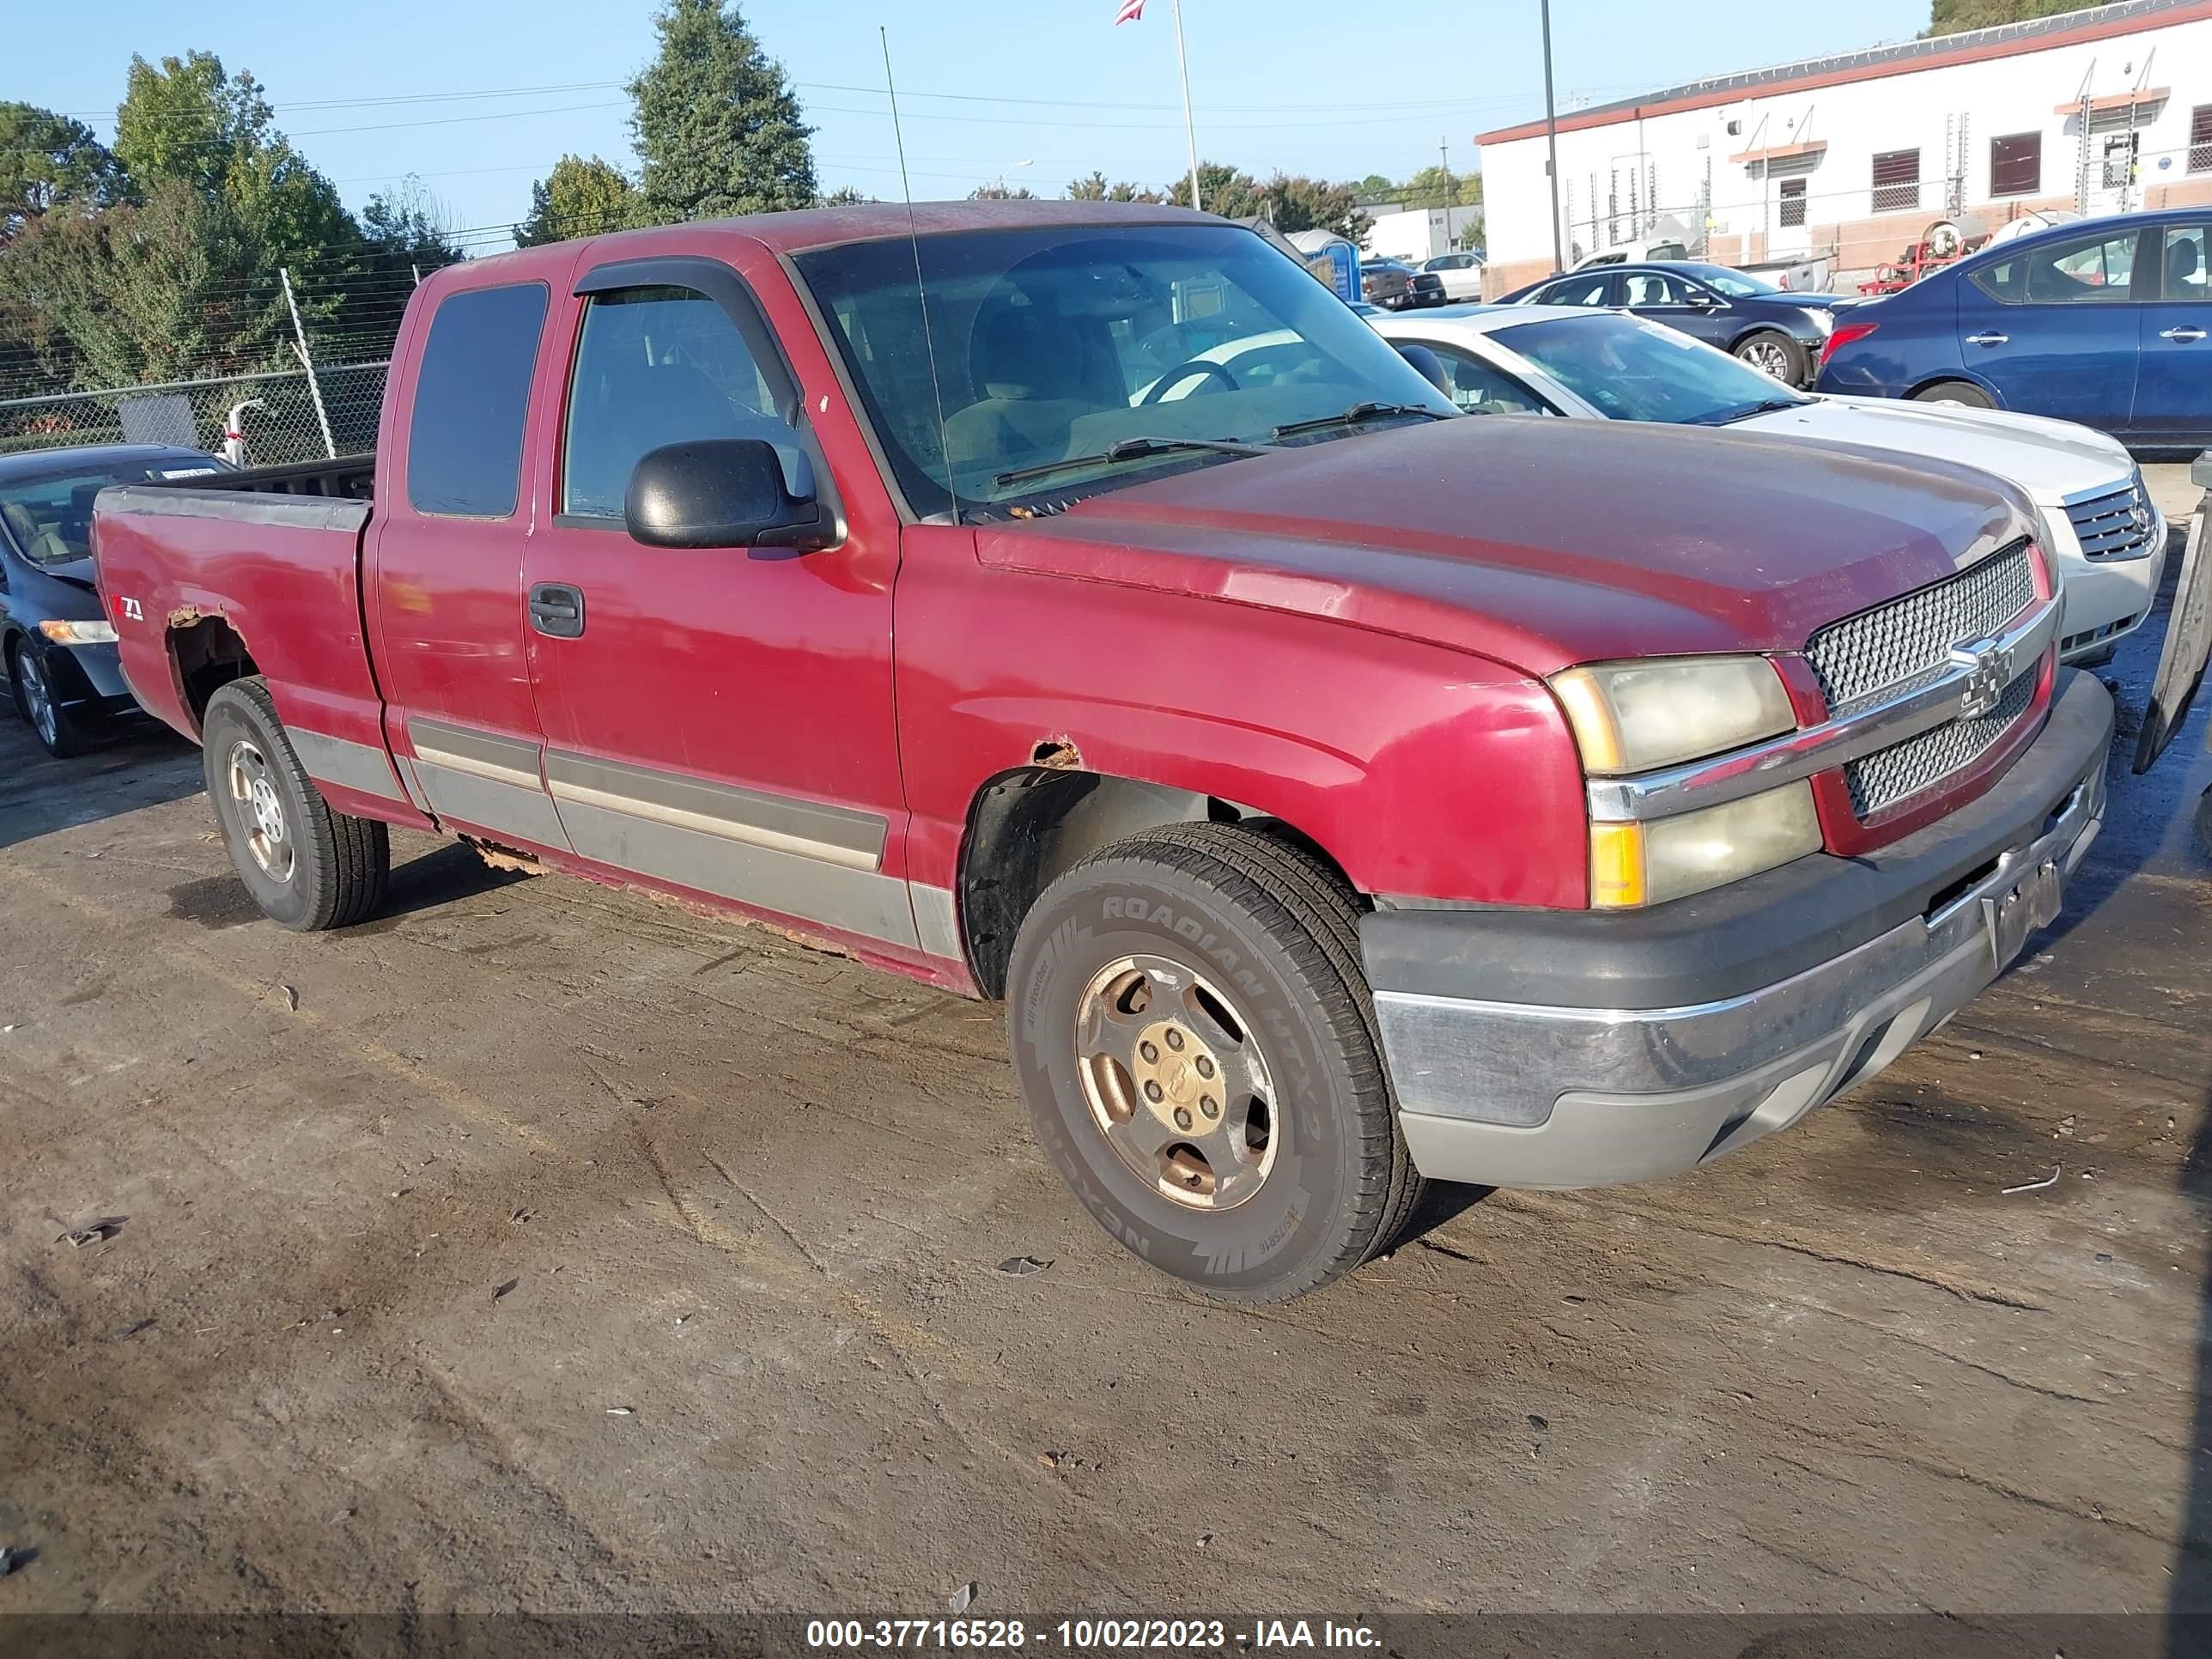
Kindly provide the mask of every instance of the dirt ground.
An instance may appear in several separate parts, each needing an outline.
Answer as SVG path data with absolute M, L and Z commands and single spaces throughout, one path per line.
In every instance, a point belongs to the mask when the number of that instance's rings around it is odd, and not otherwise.
M 0 1582 L 0 1610 L 937 1610 L 972 1582 L 975 1613 L 1200 1608 L 2146 1611 L 2212 1605 L 2212 1436 L 2203 1366 L 2207 1101 L 2212 1060 L 2212 867 L 2189 848 L 2187 810 L 2211 778 L 2203 714 L 2149 779 L 2114 772 L 2114 816 L 2054 929 L 2006 979 L 1874 1085 L 1707 1172 L 1667 1184 L 1573 1195 L 1446 1191 L 1419 1239 L 1326 1293 L 1260 1311 L 1207 1305 L 1123 1255 L 1088 1224 L 1030 1147 L 997 1012 L 631 895 L 489 872 L 458 846 L 398 837 L 391 914 L 348 933 L 301 939 L 257 919 L 217 845 L 192 750 L 157 730 L 63 764 L 0 720 L 0 1540 L 30 1558 Z M 2131 729 L 2156 635 L 2118 664 Z M 113 1236 L 77 1247 L 58 1236 L 106 1217 Z

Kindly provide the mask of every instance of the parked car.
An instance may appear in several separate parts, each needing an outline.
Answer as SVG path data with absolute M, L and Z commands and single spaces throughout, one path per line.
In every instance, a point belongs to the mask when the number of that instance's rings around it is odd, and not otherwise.
M 0 651 L 16 710 L 50 754 L 69 758 L 94 742 L 108 720 L 133 706 L 118 670 L 114 632 L 95 588 L 88 539 L 94 497 L 102 488 L 115 483 L 168 480 L 213 471 L 223 464 L 201 451 L 173 447 L 116 445 L 27 452 L 0 457 Z
M 1629 310 L 1732 354 L 1787 386 L 1809 386 L 1838 312 L 1857 306 L 1856 299 L 1832 295 L 1787 292 L 1727 267 L 1703 264 L 1672 263 L 1626 265 L 1587 270 L 1530 286 L 1505 297 L 1504 303 L 1554 305 Z
M 216 819 L 243 883 L 266 914 L 300 931 L 360 922 L 383 902 L 392 824 L 465 836 L 507 858 L 747 914 L 951 991 L 1006 1000 L 1014 1071 L 1046 1159 L 1113 1237 L 1161 1271 L 1233 1299 L 1298 1294 L 1388 1248 L 1429 1178 L 1549 1188 L 1651 1178 L 1708 1164 L 1870 1076 L 1984 988 L 2057 912 L 2063 884 L 2100 823 L 2113 706 L 2094 678 L 2055 666 L 2055 581 L 2025 499 L 1978 472 L 1820 447 L 1620 422 L 1468 420 L 1345 305 L 1247 229 L 1163 206 L 1021 202 L 845 209 L 674 226 L 465 261 L 424 276 L 400 325 L 374 463 L 328 463 L 328 501 L 270 494 L 260 472 L 105 493 L 95 540 L 129 679 L 152 712 L 201 741 Z M 1190 360 L 1225 328 L 1274 341 L 1255 356 Z
M 1793 392 L 1745 364 L 1667 328 L 1615 313 L 1517 306 L 1449 308 L 1404 318 L 1377 314 L 1373 325 L 1394 344 L 1418 343 L 1435 351 L 1451 379 L 1454 402 L 1474 413 L 1542 413 L 1729 428 L 1781 437 L 1848 443 L 1981 468 L 2019 486 L 2037 507 L 2043 544 L 2054 556 L 2064 579 L 2061 660 L 2100 663 L 2149 615 L 2164 570 L 2168 528 L 2128 452 L 2115 441 L 2075 424 L 1999 411 Z
M 1362 295 L 1371 303 L 1393 310 L 1446 303 L 1443 277 L 1432 272 L 1414 270 L 1412 267 L 1395 260 L 1361 260 Z
M 2078 422 L 2115 435 L 2136 448 L 2195 448 L 2212 442 L 2212 289 L 2206 285 L 2212 210 L 2199 207 L 2075 222 L 1997 243 L 1936 271 L 1902 292 L 1864 303 L 1838 326 L 1823 356 L 1819 386 L 1827 391 L 2009 410 Z
M 1431 258 L 1421 266 L 1422 271 L 1437 275 L 1446 300 L 1458 301 L 1476 301 L 1481 299 L 1485 264 L 1480 257 L 1470 252 L 1455 252 Z

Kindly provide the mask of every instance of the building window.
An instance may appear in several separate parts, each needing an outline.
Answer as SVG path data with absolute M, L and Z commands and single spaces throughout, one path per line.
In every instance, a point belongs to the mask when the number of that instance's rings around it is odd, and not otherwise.
M 1999 198 L 2036 194 L 2039 191 L 2042 139 L 2040 131 L 1992 138 L 1990 145 L 1990 196 Z
M 2187 167 L 2191 173 L 2212 172 L 2212 105 L 2196 106 L 2192 112 L 2189 154 Z
M 1807 204 L 1807 181 L 1802 179 L 1785 179 L 1780 182 L 1780 225 L 1785 228 L 1803 227 L 1806 222 Z
M 1920 207 L 1920 150 L 1915 149 L 1875 154 L 1872 167 L 1872 210 L 1876 213 L 1913 211 Z

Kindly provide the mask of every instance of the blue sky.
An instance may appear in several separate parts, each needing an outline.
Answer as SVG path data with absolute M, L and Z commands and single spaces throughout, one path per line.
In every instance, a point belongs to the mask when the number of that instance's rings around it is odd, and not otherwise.
M 38 26 L 12 29 L 3 95 L 74 112 L 107 137 L 130 58 L 209 49 L 263 81 L 283 126 L 355 206 L 415 172 L 461 228 L 506 225 L 526 212 L 530 185 L 565 149 L 630 161 L 622 80 L 651 55 L 653 0 L 380 0 L 363 7 L 177 6 L 173 0 L 97 0 L 73 8 L 11 0 L 0 11 L 36 12 Z M 954 197 L 1000 175 L 1051 196 L 1091 169 L 1158 185 L 1185 168 L 1170 0 L 1152 0 L 1144 21 L 1115 29 L 1110 0 L 749 0 L 743 11 L 807 104 L 822 181 L 896 198 L 899 189 L 876 27 L 890 27 L 916 198 Z M 1455 168 L 1470 164 L 1474 132 L 1541 112 L 1541 60 L 1535 0 L 1453 0 L 1392 20 L 1370 0 L 1183 0 L 1201 153 L 1262 175 L 1277 168 L 1355 179 L 1373 171 L 1397 178 L 1434 161 L 1444 138 Z M 1848 8 L 1739 5 L 1656 9 L 1633 0 L 1554 0 L 1554 46 L 1562 108 L 1578 93 L 1596 102 L 1686 79 L 1910 37 L 1926 25 L 1927 0 L 1878 0 Z

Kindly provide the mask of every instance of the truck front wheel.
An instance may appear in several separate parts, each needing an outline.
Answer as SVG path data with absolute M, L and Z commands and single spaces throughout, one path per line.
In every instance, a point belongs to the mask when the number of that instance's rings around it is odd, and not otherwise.
M 1319 1287 L 1386 1248 L 1403 1226 L 1421 1191 L 1400 1134 L 1375 1034 L 1373 1005 L 1358 961 L 1356 902 L 1335 873 L 1297 845 L 1238 825 L 1183 824 L 1147 830 L 1093 854 L 1053 882 L 1024 919 L 1010 968 L 1008 1021 L 1015 1066 L 1042 1149 L 1109 1235 L 1151 1265 L 1212 1296 L 1244 1302 L 1283 1299 Z
M 311 932 L 353 925 L 371 916 L 383 903 L 391 862 L 386 825 L 332 811 L 301 767 L 279 720 L 264 681 L 251 677 L 225 684 L 209 701 L 203 721 L 204 765 L 208 791 L 235 868 L 261 910 L 289 930 Z

